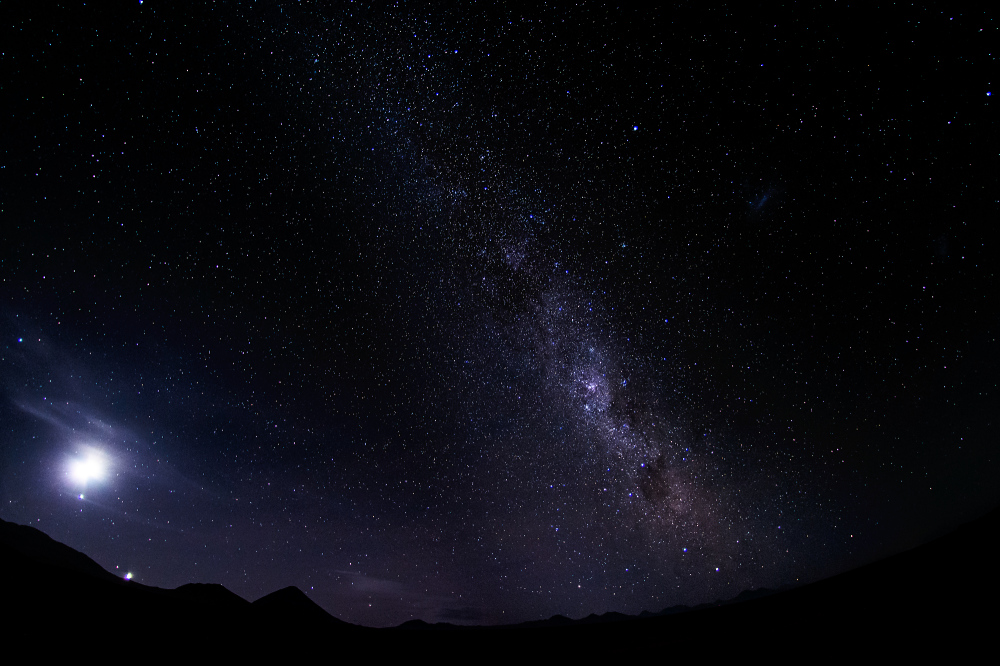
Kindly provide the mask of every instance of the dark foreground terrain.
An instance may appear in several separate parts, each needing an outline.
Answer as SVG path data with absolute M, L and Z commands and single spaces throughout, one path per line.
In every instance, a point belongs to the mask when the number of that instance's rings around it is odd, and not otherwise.
M 602 656 L 635 657 L 652 652 L 658 660 L 766 655 L 780 659 L 821 658 L 832 655 L 864 657 L 995 651 L 1000 585 L 997 544 L 1000 533 L 1000 508 L 920 547 L 840 575 L 791 590 L 746 592 L 735 600 L 689 610 L 675 609 L 637 618 L 612 613 L 574 621 L 559 617 L 517 626 L 468 628 L 412 622 L 393 629 L 374 629 L 348 624 L 329 615 L 293 586 L 250 603 L 218 584 L 189 584 L 170 591 L 121 580 L 84 555 L 32 528 L 0 521 L 0 570 L 2 577 L 3 650 L 8 654 L 27 646 L 37 658 L 46 654 L 187 654 L 196 659 L 211 655 L 255 657 L 301 653 L 332 660 L 363 654 L 367 659 L 429 657 L 444 661 L 553 656 Z

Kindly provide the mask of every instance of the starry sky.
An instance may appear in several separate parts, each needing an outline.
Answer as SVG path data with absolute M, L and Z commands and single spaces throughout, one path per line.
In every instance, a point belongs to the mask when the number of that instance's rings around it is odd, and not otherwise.
M 744 590 L 808 582 L 914 545 L 997 502 L 998 333 L 996 132 L 991 107 L 997 33 L 992 15 L 921 3 L 890 6 L 677 3 L 647 12 L 592 3 L 523 9 L 464 3 L 136 2 L 127 4 L 20 2 L 2 26 L 0 174 L 0 518 L 35 526 L 120 574 L 159 587 L 214 581 L 251 600 L 293 584 L 341 620 L 380 627 L 413 619 L 488 624 L 616 611 L 631 613 L 732 597 Z

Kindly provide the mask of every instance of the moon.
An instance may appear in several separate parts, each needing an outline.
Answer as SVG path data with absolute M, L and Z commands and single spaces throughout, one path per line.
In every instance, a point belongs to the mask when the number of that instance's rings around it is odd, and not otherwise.
M 91 483 L 103 481 L 107 477 L 108 465 L 107 457 L 101 452 L 94 449 L 86 450 L 83 455 L 69 460 L 67 467 L 68 476 L 73 483 L 79 486 L 86 486 Z

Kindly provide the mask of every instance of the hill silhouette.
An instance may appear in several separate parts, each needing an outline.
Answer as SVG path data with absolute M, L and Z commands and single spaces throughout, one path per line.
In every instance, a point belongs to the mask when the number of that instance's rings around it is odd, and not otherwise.
M 633 616 L 610 612 L 574 620 L 560 615 L 544 620 L 497 627 L 471 627 L 415 620 L 392 629 L 374 629 L 352 625 L 332 617 L 297 588 L 289 586 L 250 603 L 219 584 L 187 584 L 171 591 L 123 580 L 104 570 L 90 558 L 32 528 L 0 520 L 0 572 L 9 638 L 25 641 L 64 640 L 93 641 L 95 636 L 115 637 L 116 644 L 138 647 L 153 644 L 181 652 L 210 650 L 231 655 L 287 654 L 327 646 L 369 645 L 383 655 L 408 655 L 414 650 L 428 650 L 446 660 L 474 651 L 490 654 L 603 654 L 637 645 L 659 645 L 675 654 L 726 653 L 765 649 L 830 652 L 860 649 L 897 655 L 972 646 L 990 639 L 996 622 L 1000 575 L 995 565 L 1000 525 L 1000 508 L 934 541 L 852 571 L 793 589 L 745 591 L 736 598 L 690 608 L 679 606 Z

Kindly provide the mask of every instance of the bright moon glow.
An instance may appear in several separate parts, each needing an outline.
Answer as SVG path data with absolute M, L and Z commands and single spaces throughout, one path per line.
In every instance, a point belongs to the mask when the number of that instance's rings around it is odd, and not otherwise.
M 90 482 L 103 480 L 106 474 L 107 464 L 105 457 L 99 452 L 95 451 L 89 451 L 82 457 L 70 461 L 69 466 L 69 475 L 72 481 L 78 484 L 85 485 Z

